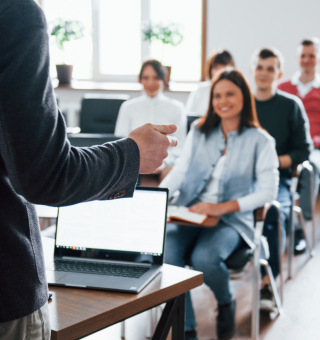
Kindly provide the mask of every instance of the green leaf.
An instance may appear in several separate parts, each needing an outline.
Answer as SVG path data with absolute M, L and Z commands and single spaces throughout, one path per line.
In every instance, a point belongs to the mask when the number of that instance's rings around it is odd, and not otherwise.
M 80 38 L 84 37 L 85 33 L 85 28 L 83 24 L 79 21 L 75 20 L 65 20 L 61 18 L 57 18 L 54 23 L 54 26 L 51 32 L 51 35 L 55 36 L 56 40 L 56 44 L 59 49 L 63 51 L 64 49 L 64 43 L 67 41 L 80 39 Z

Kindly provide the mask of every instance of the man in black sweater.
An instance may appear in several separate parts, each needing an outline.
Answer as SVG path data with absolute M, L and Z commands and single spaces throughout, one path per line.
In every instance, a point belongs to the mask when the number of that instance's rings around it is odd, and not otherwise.
M 0 67 L 0 339 L 50 339 L 50 329 L 47 304 L 48 294 L 40 232 L 36 210 L 32 203 L 56 206 L 64 206 L 86 201 L 112 199 L 122 197 L 132 197 L 139 174 L 154 172 L 168 155 L 167 150 L 169 146 L 175 146 L 177 141 L 166 135 L 175 132 L 176 125 L 158 126 L 147 124 L 132 131 L 126 139 L 90 148 L 79 148 L 71 147 L 66 136 L 66 129 L 63 116 L 57 108 L 49 74 L 49 59 L 48 36 L 45 16 L 34 0 L 0 0 L 0 44 L 1 48 Z
M 280 178 L 278 195 L 277 200 L 281 205 L 282 247 L 282 251 L 285 251 L 286 237 L 286 221 L 289 216 L 291 204 L 290 191 L 292 167 L 307 160 L 312 149 L 313 145 L 309 129 L 309 121 L 302 103 L 300 99 L 294 96 L 276 89 L 276 82 L 282 75 L 283 59 L 281 53 L 275 49 L 261 49 L 253 54 L 251 65 L 256 87 L 255 100 L 258 119 L 261 125 L 276 140 L 276 148 L 279 160 L 279 166 Z M 270 251 L 269 263 L 275 277 L 279 274 L 280 269 L 279 258 L 278 221 L 277 216 L 272 216 L 272 214 L 268 214 L 264 233 L 268 240 Z M 270 287 L 265 276 L 263 280 L 263 288 L 261 292 L 261 308 L 273 310 L 273 302 Z

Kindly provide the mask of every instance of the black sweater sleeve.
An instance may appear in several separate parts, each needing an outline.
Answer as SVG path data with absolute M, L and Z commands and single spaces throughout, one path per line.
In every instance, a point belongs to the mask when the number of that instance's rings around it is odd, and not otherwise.
M 1 171 L 10 181 L 15 191 L 32 203 L 52 205 L 56 206 L 74 204 L 79 202 L 97 199 L 108 199 L 111 194 L 126 191 L 125 197 L 132 197 L 139 171 L 139 150 L 137 145 L 132 139 L 123 139 L 119 141 L 89 148 L 76 148 L 71 146 L 66 137 L 66 129 L 63 117 L 57 108 L 49 74 L 49 55 L 47 26 L 44 14 L 34 0 L 2 0 L 0 6 L 0 43 L 1 49 L 0 70 L 0 163 Z
M 291 111 L 292 113 L 290 117 L 290 150 L 289 155 L 292 160 L 292 164 L 298 164 L 308 160 L 310 152 L 311 152 L 313 147 L 313 143 L 310 134 L 309 121 L 305 110 L 302 102 L 298 98 L 292 101 L 293 107 Z

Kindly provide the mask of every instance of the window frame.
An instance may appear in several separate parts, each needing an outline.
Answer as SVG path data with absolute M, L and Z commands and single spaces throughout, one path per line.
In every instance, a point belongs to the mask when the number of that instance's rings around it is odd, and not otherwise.
M 84 80 L 96 82 L 121 82 L 136 83 L 138 80 L 138 75 L 115 75 L 101 74 L 99 69 L 100 63 L 100 47 L 99 40 L 100 42 L 99 2 L 101 0 L 91 0 L 92 12 L 92 42 L 93 46 L 92 53 L 92 77 L 83 79 L 77 77 L 77 80 Z M 206 39 L 207 35 L 207 0 L 202 0 L 201 45 L 201 64 L 200 81 L 204 81 L 206 78 L 205 72 L 206 54 L 206 47 L 207 43 Z M 150 0 L 141 0 L 141 21 L 150 20 Z M 141 59 L 145 60 L 148 55 L 150 55 L 150 42 L 141 40 Z M 44 4 L 46 0 L 34 0 L 41 6 Z M 194 83 L 199 81 L 177 81 L 177 83 Z

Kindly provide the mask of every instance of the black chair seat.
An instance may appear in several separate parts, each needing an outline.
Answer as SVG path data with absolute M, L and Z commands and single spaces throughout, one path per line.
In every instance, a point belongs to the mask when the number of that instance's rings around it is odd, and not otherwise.
M 121 95 L 99 94 L 90 93 L 83 96 L 82 105 L 80 113 L 80 128 L 82 133 L 108 133 L 113 134 L 114 132 L 117 119 L 120 108 L 123 102 L 131 98 L 127 95 Z
M 243 269 L 250 260 L 251 260 L 252 256 L 252 249 L 248 248 L 247 246 L 243 246 L 230 255 L 225 261 L 225 263 L 228 268 L 228 269 L 237 270 Z

